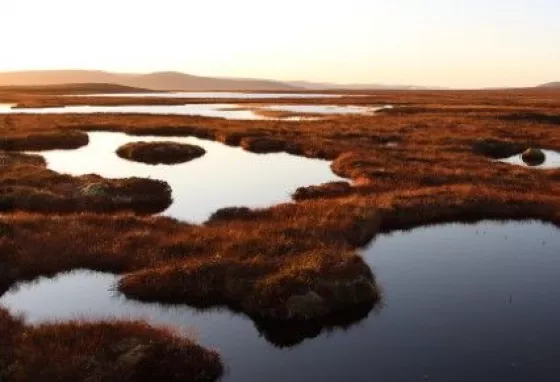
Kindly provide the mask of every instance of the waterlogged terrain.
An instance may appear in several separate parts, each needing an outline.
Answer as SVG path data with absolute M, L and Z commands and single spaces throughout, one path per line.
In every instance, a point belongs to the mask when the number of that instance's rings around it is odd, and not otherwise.
M 129 301 L 115 292 L 113 286 L 118 278 L 114 275 L 81 271 L 21 285 L 4 294 L 0 302 L 14 313 L 24 313 L 28 321 L 34 323 L 75 318 L 147 318 L 151 323 L 177 326 L 196 335 L 202 345 L 220 350 L 228 371 L 223 381 L 342 381 L 465 381 L 554 381 L 560 370 L 560 366 L 556 361 L 560 335 L 556 329 L 560 316 L 560 293 L 557 287 L 557 276 L 560 269 L 560 237 L 557 227 L 537 222 L 483 222 L 473 225 L 452 224 L 422 228 L 380 236 L 363 252 L 383 291 L 383 301 L 367 316 L 344 329 L 336 328 L 326 331 L 302 332 L 300 338 L 291 337 L 286 347 L 278 347 L 282 337 L 290 334 L 285 328 L 257 327 L 247 318 L 222 310 L 198 311 L 185 306 L 173 307 Z
M 521 154 L 517 155 L 501 160 L 503 162 L 515 165 L 534 168 L 539 169 L 549 169 L 560 168 L 560 152 L 555 151 L 551 150 L 543 150 L 544 155 L 545 153 L 546 158 L 545 162 L 539 165 L 535 166 L 531 166 L 524 162 Z
M 186 105 L 135 105 L 113 106 L 102 106 L 98 105 L 90 106 L 73 106 L 38 108 L 11 108 L 11 105 L 4 105 L 0 107 L 0 113 L 7 114 L 89 114 L 102 113 L 135 114 L 168 115 L 188 115 L 219 118 L 223 118 L 235 120 L 258 120 L 267 119 L 266 117 L 258 115 L 249 110 L 240 109 L 236 109 L 234 104 L 190 104 Z
M 9 104 L 0 104 L 0 114 L 87 114 L 106 113 L 129 114 L 172 115 L 186 115 L 229 119 L 234 120 L 275 120 L 298 121 L 309 118 L 305 114 L 339 115 L 344 114 L 356 114 L 367 115 L 372 114 L 385 107 L 342 106 L 328 105 L 254 105 L 250 107 L 231 104 L 197 104 L 175 105 L 133 105 L 111 106 L 89 105 L 37 108 L 16 108 Z M 260 112 L 265 111 L 277 111 L 293 113 L 299 115 L 277 116 L 270 116 Z
M 127 319 L 146 318 L 152 325 L 169 324 L 196 334 L 202 346 L 220 351 L 227 372 L 224 381 L 514 381 L 556 381 L 559 374 L 557 324 L 560 318 L 558 283 L 560 243 L 559 186 L 555 170 L 535 171 L 488 162 L 523 150 L 529 141 L 533 147 L 559 150 L 557 94 L 508 90 L 504 92 L 400 92 L 383 94 L 380 104 L 403 105 L 399 111 L 336 119 L 309 113 L 312 123 L 278 123 L 272 119 L 302 115 L 284 110 L 259 110 L 264 120 L 256 123 L 215 119 L 193 121 L 192 132 L 254 149 L 265 142 L 273 152 L 297 146 L 292 152 L 334 158 L 336 172 L 356 181 L 349 194 L 330 194 L 330 189 L 307 190 L 313 200 L 277 206 L 262 212 L 227 217 L 208 225 L 190 225 L 168 219 L 91 214 L 57 216 L 59 212 L 3 214 L 0 229 L 2 252 L 11 254 L 0 268 L 5 294 L 0 296 L 0 304 L 13 314 L 24 313 L 32 323 L 81 317 L 94 321 L 108 316 Z M 185 221 L 203 222 L 213 210 L 230 205 L 246 205 L 278 187 L 264 184 L 284 176 L 271 164 L 242 176 L 237 170 L 251 165 L 229 153 L 214 168 L 203 165 L 213 151 L 201 140 L 180 138 L 205 148 L 208 155 L 194 160 L 170 177 L 177 202 L 165 213 Z M 107 127 L 126 132 L 190 131 L 190 119 L 183 116 L 84 114 L 45 114 L 0 116 L 4 149 L 15 151 L 81 147 L 86 134 L 72 129 Z M 97 146 L 94 132 L 91 145 L 75 151 L 44 153 L 51 167 L 67 173 L 98 172 L 105 176 L 165 176 L 180 166 L 156 167 L 116 160 L 115 148 L 132 140 L 170 140 L 166 137 L 133 137 L 109 133 Z M 43 180 L 44 168 L 13 153 L 5 153 L 3 179 L 18 187 L 5 188 L 12 200 L 54 200 L 74 194 L 51 186 L 52 175 Z M 287 167 L 280 201 L 287 201 L 296 187 L 334 180 L 327 161 L 314 170 L 298 159 L 297 165 Z M 555 223 L 551 225 L 539 221 L 426 226 L 405 232 L 396 230 L 439 222 L 484 219 L 520 219 L 529 217 Z M 48 365 L 83 368 L 58 351 L 46 340 L 38 348 Z M 353 293 L 342 293 L 366 275 L 375 294 L 360 310 Z M 150 301 L 188 301 L 199 306 L 229 306 L 246 314 L 224 309 L 198 311 L 186 305 L 175 306 L 138 303 L 124 297 L 117 289 L 129 296 Z M 78 337 L 69 354 L 78 354 L 87 329 L 83 323 L 56 339 L 62 344 Z M 248 102 L 221 100 L 222 112 L 256 113 Z M 82 270 L 14 287 L 17 281 L 88 267 L 113 273 L 96 273 Z M 59 101 L 25 96 L 20 105 L 35 107 L 60 105 Z M 320 315 L 331 301 L 345 301 L 342 317 Z M 195 188 L 214 172 L 230 179 L 201 191 Z M 191 207 L 172 210 L 189 192 L 205 194 Z M 315 320 L 301 322 L 285 321 L 302 306 Z M 354 251 L 378 231 L 394 233 L 378 236 L 366 249 Z M 118 100 L 72 99 L 86 104 L 122 102 Z M 480 141 L 490 147 L 489 156 L 475 151 Z M 338 102 L 331 100 L 303 101 L 298 106 Z M 247 181 L 250 187 L 237 192 L 229 189 Z M 107 340 L 104 348 L 120 346 L 119 340 Z M 230 192 L 243 197 L 223 204 Z M 21 339 L 36 330 L 23 326 Z M 245 153 L 256 163 L 267 157 Z M 324 180 L 309 177 L 324 170 Z M 285 185 L 301 174 L 303 181 Z M 142 170 L 129 171 L 128 165 L 141 166 Z M 48 203 L 28 203 L 24 206 L 52 205 Z M 190 171 L 195 164 L 202 166 L 199 172 Z M 280 202 L 271 197 L 264 206 Z M 75 179 L 76 191 L 84 185 Z M 211 207 L 206 199 L 220 202 Z M 118 332 L 129 324 L 120 322 Z M 263 101 L 250 101 L 259 108 Z
M 149 136 L 135 137 L 120 133 L 94 132 L 89 134 L 89 145 L 76 150 L 58 150 L 42 152 L 50 169 L 62 173 L 81 175 L 93 173 L 109 178 L 142 177 L 166 181 L 172 187 L 174 203 L 164 212 L 164 215 L 191 222 L 201 223 L 219 208 L 235 206 L 262 207 L 290 201 L 292 193 L 299 187 L 334 181 L 342 179 L 332 173 L 329 161 L 300 157 L 284 153 L 266 154 L 255 154 L 238 147 L 232 147 L 216 142 L 190 137 L 157 137 Z M 150 165 L 126 160 L 118 157 L 115 150 L 127 143 L 137 141 L 153 142 L 168 141 L 197 145 L 206 150 L 206 155 L 190 162 L 174 165 Z
M 261 108 L 276 111 L 299 113 L 306 114 L 322 114 L 326 115 L 347 114 L 352 114 L 363 115 L 372 114 L 377 111 L 388 107 L 389 106 L 371 108 L 373 107 L 357 106 L 347 106 L 325 105 L 261 105 Z

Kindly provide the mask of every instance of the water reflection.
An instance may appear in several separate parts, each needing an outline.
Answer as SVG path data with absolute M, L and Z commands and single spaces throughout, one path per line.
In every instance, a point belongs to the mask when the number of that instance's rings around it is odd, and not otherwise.
M 176 328 L 180 332 L 193 336 L 205 346 L 218 349 L 222 354 L 228 367 L 232 369 L 233 376 L 225 380 L 248 380 L 237 378 L 235 368 L 243 368 L 252 363 L 256 354 L 266 354 L 270 362 L 282 356 L 282 349 L 295 346 L 326 333 L 333 333 L 339 330 L 347 330 L 366 317 L 372 309 L 373 305 L 364 306 L 322 322 L 318 321 L 305 322 L 301 321 L 283 322 L 251 319 L 243 315 L 219 308 L 201 310 L 182 305 L 167 305 L 138 302 L 127 299 L 114 290 L 119 277 L 111 274 L 83 270 L 79 270 L 49 278 L 41 278 L 35 281 L 21 284 L 14 287 L 0 298 L 0 303 L 16 314 L 23 313 L 27 322 L 33 324 L 64 321 L 75 319 L 100 320 L 111 318 L 131 320 L 140 319 L 146 320 L 153 325 L 163 325 Z
M 162 214 L 178 219 L 198 223 L 204 222 L 212 213 L 221 208 L 233 206 L 264 207 L 291 201 L 291 195 L 298 187 L 324 183 L 342 179 L 332 173 L 329 161 L 300 157 L 284 153 L 264 154 L 257 154 L 246 151 L 238 147 L 232 147 L 216 142 L 190 137 L 162 137 L 148 136 L 136 137 L 120 133 L 94 132 L 89 134 L 89 145 L 76 150 L 60 150 L 40 152 L 45 158 L 49 168 L 57 172 L 78 175 L 95 173 L 107 178 L 123 178 L 135 176 L 166 181 L 172 187 L 174 203 Z M 121 145 L 136 141 L 169 141 L 199 145 L 206 150 L 206 154 L 202 157 L 189 162 L 176 165 L 151 165 L 125 160 L 117 156 L 115 152 Z
M 560 152 L 549 150 L 542 150 L 546 157 L 544 163 L 537 165 L 530 165 L 525 162 L 522 158 L 522 154 L 515 155 L 509 158 L 501 159 L 500 161 L 511 164 L 520 166 L 533 168 L 538 169 L 549 169 L 560 168 Z
M 357 106 L 347 105 L 343 106 L 329 105 L 260 105 L 261 108 L 269 110 L 278 111 L 308 114 L 323 114 L 328 115 L 347 114 L 364 115 L 373 114 L 377 111 L 387 108 L 388 106 L 373 107 L 367 106 Z
M 345 106 L 323 105 L 250 105 L 220 104 L 197 104 L 175 105 L 124 105 L 114 106 L 92 105 L 71 105 L 59 107 L 33 108 L 16 108 L 8 104 L 0 104 L 0 114 L 86 114 L 105 113 L 128 114 L 171 115 L 186 115 L 228 119 L 233 120 L 268 120 L 299 121 L 316 119 L 304 114 L 321 114 L 328 115 L 351 114 L 371 115 L 377 111 L 386 107 Z M 271 116 L 261 112 L 268 111 L 281 111 L 303 115 Z

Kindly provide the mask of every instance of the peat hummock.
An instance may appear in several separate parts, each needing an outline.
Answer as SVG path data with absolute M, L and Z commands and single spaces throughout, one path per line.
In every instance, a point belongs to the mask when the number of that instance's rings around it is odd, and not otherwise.
M 169 141 L 163 142 L 131 142 L 118 148 L 116 152 L 118 156 L 124 159 L 151 164 L 174 164 L 187 162 L 202 156 L 207 152 L 203 148 L 195 145 L 178 143 Z

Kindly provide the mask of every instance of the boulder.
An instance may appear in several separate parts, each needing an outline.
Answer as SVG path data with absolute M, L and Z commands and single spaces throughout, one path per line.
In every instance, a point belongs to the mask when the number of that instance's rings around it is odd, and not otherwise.
M 328 309 L 323 298 L 313 291 L 310 291 L 302 295 L 294 295 L 288 298 L 286 304 L 286 308 L 289 318 L 302 319 L 308 319 L 323 316 L 328 312 Z
M 109 192 L 109 187 L 106 185 L 102 183 L 90 183 L 92 184 L 88 184 L 81 188 L 81 193 L 86 196 L 95 197 L 104 197 L 108 196 Z

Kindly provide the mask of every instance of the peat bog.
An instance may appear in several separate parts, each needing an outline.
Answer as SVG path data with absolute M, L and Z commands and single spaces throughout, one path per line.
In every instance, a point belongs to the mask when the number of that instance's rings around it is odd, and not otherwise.
M 357 106 L 396 105 L 371 115 L 342 115 L 323 120 L 284 121 L 280 120 L 243 121 L 195 116 L 101 114 L 36 114 L 16 113 L 0 116 L 3 213 L 0 217 L 1 290 L 7 292 L 3 300 L 16 311 L 2 311 L 2 327 L 8 333 L 0 347 L 0 364 L 5 375 L 13 378 L 48 362 L 64 381 L 82 378 L 83 362 L 93 363 L 101 375 L 121 375 L 124 359 L 131 379 L 143 370 L 177 370 L 178 365 L 198 365 L 183 369 L 182 380 L 215 380 L 222 370 L 215 352 L 199 348 L 197 362 L 186 363 L 181 349 L 195 345 L 172 333 L 131 322 L 76 322 L 30 326 L 44 319 L 31 308 L 16 308 L 26 300 L 11 288 L 18 283 L 80 269 L 104 272 L 99 292 L 107 302 L 107 285 L 112 282 L 126 303 L 145 309 L 147 303 L 177 303 L 192 323 L 193 308 L 218 308 L 216 323 L 206 332 L 201 322 L 199 342 L 210 349 L 217 345 L 224 365 L 231 368 L 225 380 L 250 380 L 258 375 L 308 379 L 312 377 L 396 380 L 431 377 L 479 379 L 487 369 L 499 379 L 508 374 L 511 380 L 547 380 L 556 373 L 550 350 L 556 342 L 548 322 L 540 322 L 549 301 L 556 299 L 552 270 L 557 269 L 558 231 L 560 224 L 560 169 L 554 168 L 533 169 L 494 160 L 520 154 L 529 147 L 560 151 L 560 132 L 557 128 L 560 92 L 551 90 L 514 90 L 510 91 L 381 91 L 369 96 L 337 98 L 337 104 Z M 331 170 L 349 182 L 330 178 L 291 187 L 297 202 L 262 206 L 240 204 L 216 211 L 204 225 L 170 218 L 144 215 L 145 197 L 156 199 L 152 213 L 166 210 L 173 187 L 157 179 L 112 179 L 79 172 L 64 175 L 49 169 L 41 156 L 21 154 L 26 151 L 69 149 L 85 150 L 95 146 L 95 134 L 131 134 L 165 141 L 174 136 L 220 141 L 234 149 L 269 155 L 294 155 L 332 161 Z M 92 103 L 92 97 L 36 96 L 0 93 L 0 101 L 41 107 L 70 102 Z M 227 311 L 238 312 L 231 321 L 242 320 L 249 335 L 241 341 L 228 341 L 218 334 Z M 487 219 L 509 221 L 503 225 L 493 223 L 426 227 L 443 223 L 476 222 Z M 481 331 L 484 321 L 505 329 L 491 337 Z M 330 105 L 333 99 L 291 100 L 293 104 Z M 92 354 L 89 339 L 100 338 L 96 344 L 106 353 Z M 13 316 L 19 311 L 30 313 L 30 323 L 23 323 Z M 62 364 L 61 359 L 84 351 L 79 361 Z M 450 367 L 464 361 L 468 349 L 472 368 Z M 96 157 L 99 162 L 114 154 L 117 146 Z M 242 359 L 239 346 L 244 340 L 250 357 Z M 172 318 L 156 319 L 153 324 L 178 324 Z M 523 314 L 503 313 L 521 303 Z M 201 164 L 212 154 L 208 154 L 183 166 Z M 114 106 L 126 102 L 126 98 L 108 97 Z M 110 333 L 117 328 L 123 336 L 113 341 Z M 153 98 L 154 105 L 177 101 Z M 61 320 L 73 314 L 60 307 Z M 292 350 L 279 353 L 269 343 Z M 101 319 L 78 309 L 89 320 Z M 157 346 L 141 342 L 152 336 Z M 216 343 L 206 339 L 216 331 Z M 83 342 L 73 340 L 82 332 Z M 340 358 L 340 350 L 352 356 Z M 45 152 L 49 168 L 53 162 Z M 391 231 L 413 229 L 402 234 Z M 525 347 L 529 353 L 514 352 Z

